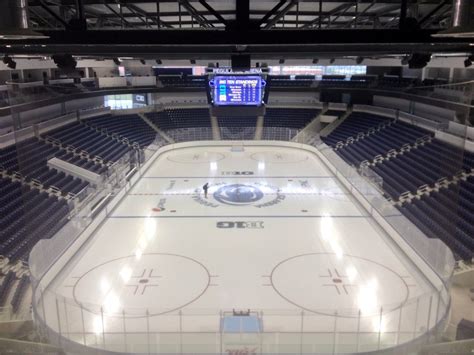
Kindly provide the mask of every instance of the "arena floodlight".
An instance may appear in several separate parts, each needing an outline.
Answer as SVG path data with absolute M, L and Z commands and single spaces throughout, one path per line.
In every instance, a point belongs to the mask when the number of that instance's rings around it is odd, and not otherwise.
M 52 59 L 59 69 L 65 72 L 71 72 L 75 70 L 77 65 L 77 62 L 75 58 L 70 54 L 55 54 L 51 57 Z
M 431 59 L 431 54 L 427 53 L 413 53 L 409 59 L 408 60 L 408 65 L 410 69 L 420 69 L 424 68 L 428 64 Z
M 465 61 L 464 60 L 464 64 L 465 68 L 467 68 L 471 66 L 472 66 L 472 62 L 474 61 L 474 55 L 470 55 L 472 56 L 467 57 Z
M 10 57 L 7 55 L 5 55 L 3 59 L 3 63 L 7 65 L 8 68 L 12 69 L 16 69 L 16 67 L 17 63 Z

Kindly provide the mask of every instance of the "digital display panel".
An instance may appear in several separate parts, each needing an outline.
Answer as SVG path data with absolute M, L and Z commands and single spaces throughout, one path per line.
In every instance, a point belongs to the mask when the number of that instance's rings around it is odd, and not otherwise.
M 265 83 L 260 76 L 251 75 L 253 76 L 215 76 L 210 83 L 214 91 L 213 99 L 214 101 L 214 105 L 221 106 L 233 105 L 237 106 L 241 105 L 258 106 L 262 105 L 262 89 Z

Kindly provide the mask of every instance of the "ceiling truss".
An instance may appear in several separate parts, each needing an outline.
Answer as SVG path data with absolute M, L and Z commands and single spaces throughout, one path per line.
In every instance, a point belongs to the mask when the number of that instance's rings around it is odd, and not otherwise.
M 0 39 L 0 48 L 6 53 L 25 53 L 33 51 L 42 54 L 64 52 L 76 54 L 84 53 L 107 56 L 132 54 L 137 56 L 161 58 L 170 57 L 197 57 L 226 56 L 235 53 L 249 53 L 257 55 L 314 56 L 344 53 L 359 54 L 366 53 L 391 54 L 412 52 L 416 50 L 453 52 L 472 51 L 470 40 L 432 38 L 432 34 L 448 28 L 451 15 L 451 0 L 233 0 L 28 0 L 31 28 L 46 35 L 49 39 L 16 41 L 12 43 Z

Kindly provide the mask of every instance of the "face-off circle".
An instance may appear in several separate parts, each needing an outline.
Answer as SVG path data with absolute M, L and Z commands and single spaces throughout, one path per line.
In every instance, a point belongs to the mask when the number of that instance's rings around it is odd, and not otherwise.
M 198 164 L 216 162 L 224 159 L 227 157 L 223 153 L 215 152 L 205 152 L 201 153 L 185 153 L 168 156 L 167 160 L 177 163 L 188 164 Z
M 154 316 L 176 311 L 194 302 L 204 294 L 209 286 L 211 276 L 206 267 L 200 262 L 188 257 L 174 254 L 155 253 L 143 254 L 138 258 L 134 255 L 114 259 L 98 265 L 88 271 L 78 278 L 73 288 L 74 300 L 84 308 L 92 313 L 98 314 L 102 311 L 108 316 L 122 316 L 122 310 L 125 310 L 125 317 L 130 318 L 146 317 L 145 310 L 149 311 L 149 316 Z
M 408 287 L 404 279 L 393 270 L 375 261 L 359 257 L 347 255 L 337 255 L 333 253 L 309 253 L 295 256 L 284 260 L 277 264 L 271 272 L 270 279 L 273 289 L 286 301 L 306 311 L 324 315 L 350 318 L 357 317 L 360 309 L 362 316 L 373 316 L 378 314 L 382 308 L 384 313 L 388 313 L 402 307 L 409 297 Z
M 250 155 L 251 159 L 259 162 L 272 163 L 283 163 L 281 164 L 290 163 L 299 163 L 308 160 L 308 156 L 303 156 L 299 153 L 277 152 L 265 151 L 263 152 L 257 152 Z
M 215 200 L 221 203 L 229 205 L 239 206 L 251 204 L 260 200 L 264 197 L 264 193 L 256 186 L 241 184 L 234 184 L 230 185 L 226 185 L 219 188 L 212 194 Z

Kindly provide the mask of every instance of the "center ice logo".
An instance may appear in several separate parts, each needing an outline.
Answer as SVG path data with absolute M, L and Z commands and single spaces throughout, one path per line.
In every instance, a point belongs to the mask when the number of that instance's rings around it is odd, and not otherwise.
M 213 195 L 214 199 L 222 203 L 230 205 L 245 205 L 253 203 L 261 200 L 264 196 L 263 192 L 259 188 L 255 186 L 240 184 L 233 184 L 231 185 L 226 185 L 219 188 Z
M 233 206 L 252 206 L 258 208 L 262 208 L 272 206 L 279 203 L 285 199 L 285 195 L 281 191 L 279 187 L 265 183 L 255 182 L 251 184 L 229 184 L 222 182 L 218 182 L 210 185 L 210 190 L 214 191 L 208 198 L 204 197 L 202 189 L 196 188 L 191 198 L 198 203 L 206 207 L 217 208 L 224 205 Z

